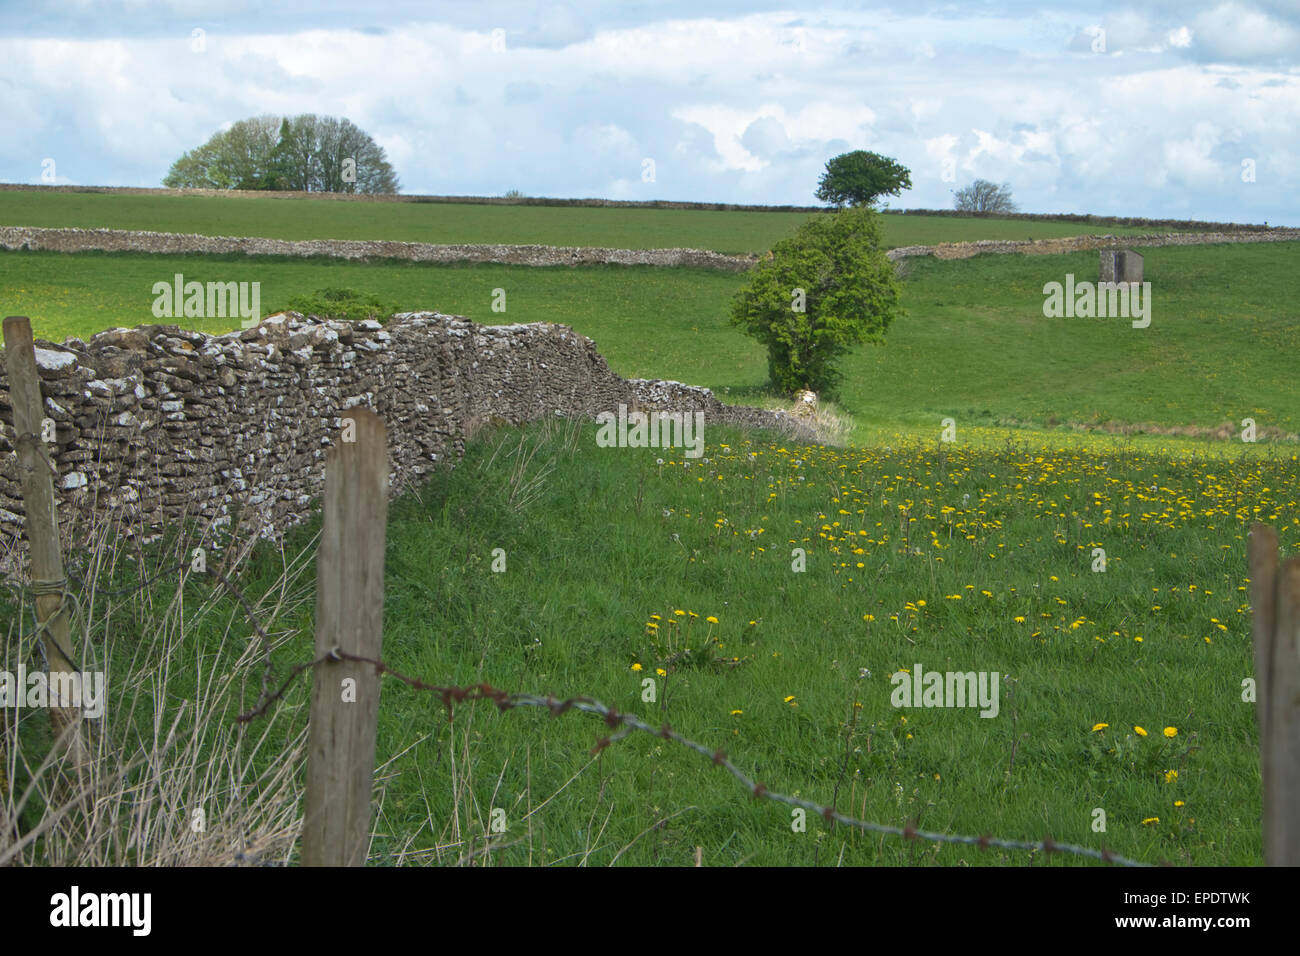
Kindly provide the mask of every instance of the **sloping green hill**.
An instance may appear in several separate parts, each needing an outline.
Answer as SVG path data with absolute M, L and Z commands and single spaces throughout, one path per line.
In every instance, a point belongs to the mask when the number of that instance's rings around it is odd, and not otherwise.
M 883 347 L 864 347 L 848 358 L 842 404 L 862 425 L 937 428 L 940 417 L 953 416 L 960 423 L 1148 423 L 1168 428 L 1210 429 L 1252 417 L 1260 429 L 1299 432 L 1300 279 L 1297 242 L 1146 249 L 1146 275 L 1152 284 L 1152 322 L 1137 330 L 1125 319 L 1044 318 L 1042 286 L 1072 273 L 1080 280 L 1097 278 L 1096 253 L 1055 256 L 988 255 L 960 261 L 911 260 L 904 293 L 905 315 L 890 329 Z M 767 358 L 760 347 L 727 325 L 728 302 L 745 280 L 739 275 L 703 270 L 609 267 L 576 269 L 499 266 L 434 266 L 405 263 L 366 264 L 230 256 L 198 257 L 0 252 L 0 298 L 7 312 L 31 315 L 37 335 L 55 340 L 115 326 L 153 322 L 151 286 L 180 272 L 189 280 L 260 281 L 263 312 L 284 307 L 293 296 L 327 287 L 348 287 L 379 294 L 406 307 L 461 314 L 487 324 L 546 321 L 565 324 L 594 339 L 614 370 L 626 376 L 668 378 L 711 387 L 729 402 L 763 401 Z M 238 327 L 233 320 L 180 319 L 180 323 L 213 332 Z M 491 312 L 492 289 L 507 291 L 507 313 Z
M 101 228 L 289 239 L 324 239 L 388 240 L 447 244 L 470 243 L 528 244 L 630 248 L 701 248 L 730 254 L 763 252 L 795 231 L 811 214 L 799 212 L 530 206 L 283 199 L 241 196 L 221 197 L 0 191 L 0 225 Z M 889 247 L 984 239 L 1038 239 L 1090 234 L 1129 234 L 1164 231 L 1159 229 L 1046 221 L 971 219 L 886 214 L 885 236 Z

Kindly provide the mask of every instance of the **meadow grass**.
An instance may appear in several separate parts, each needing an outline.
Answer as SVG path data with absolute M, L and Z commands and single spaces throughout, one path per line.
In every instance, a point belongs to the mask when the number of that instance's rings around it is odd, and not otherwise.
M 1125 319 L 1044 318 L 1044 283 L 1096 277 L 1096 253 L 1049 256 L 989 255 L 954 261 L 909 259 L 902 303 L 905 313 L 888 329 L 885 345 L 862 347 L 846 357 L 839 406 L 856 422 L 851 437 L 862 443 L 900 427 L 937 433 L 943 417 L 968 425 L 1105 426 L 1129 423 L 1208 429 L 1250 418 L 1272 434 L 1300 432 L 1294 357 L 1300 350 L 1300 330 L 1291 303 L 1300 300 L 1300 273 L 1293 268 L 1300 243 L 1157 248 L 1146 251 L 1146 275 L 1152 284 L 1151 325 L 1137 330 Z M 730 303 L 746 277 L 712 270 L 641 267 L 543 268 L 490 265 L 437 266 L 402 262 L 365 263 L 230 256 L 169 256 L 0 252 L 0 299 L 7 314 L 28 314 L 37 335 L 57 341 L 118 325 L 153 322 L 151 285 L 181 272 L 187 280 L 259 281 L 264 312 L 282 307 L 294 296 L 329 287 L 354 288 L 414 308 L 460 314 L 480 323 L 557 322 L 592 338 L 615 372 L 628 377 L 668 378 L 713 388 L 728 403 L 759 404 L 769 400 L 765 351 L 727 324 Z M 215 333 L 238 327 L 238 319 L 178 319 L 179 324 Z M 506 290 L 506 313 L 490 311 L 496 288 Z
M 254 197 L 128 196 L 92 193 L 0 192 L 0 225 L 101 228 L 289 239 L 387 240 L 432 243 L 491 243 L 630 248 L 701 248 L 731 254 L 764 252 L 816 213 L 635 208 L 563 207 L 340 201 Z M 884 214 L 884 236 L 889 247 L 984 239 L 1040 239 L 1106 233 L 1121 235 L 1168 231 L 1161 228 L 1063 222 L 962 218 Z
M 1258 751 L 1254 707 L 1243 701 L 1242 682 L 1253 674 L 1244 554 L 1249 520 L 1278 526 L 1284 550 L 1300 551 L 1300 464 L 1292 451 L 1212 461 L 1194 451 L 1138 452 L 1117 439 L 1090 438 L 1091 451 L 1041 435 L 1014 442 L 903 443 L 874 449 L 803 447 L 708 426 L 704 458 L 687 460 L 670 450 L 597 447 L 592 425 L 550 420 L 521 429 L 488 429 L 468 444 L 464 461 L 392 504 L 387 536 L 384 659 L 399 671 L 431 681 L 594 698 L 721 750 L 757 781 L 880 823 L 1035 841 L 1043 836 L 1173 864 L 1248 865 L 1260 863 Z M 814 815 L 795 833 L 789 807 L 753 800 L 736 781 L 688 750 L 639 733 L 593 757 L 590 749 L 609 729 L 588 716 L 459 705 L 450 724 L 438 698 L 385 678 L 380 709 L 374 863 L 580 864 L 690 864 L 698 847 L 704 864 L 1084 864 L 1079 858 L 919 844 L 829 827 Z M 258 642 L 235 602 L 193 574 L 154 585 L 183 639 L 158 651 L 176 681 L 159 699 L 191 699 L 196 664 L 208 669 L 208 650 L 245 644 L 244 654 L 212 656 L 210 669 L 230 668 L 222 720 L 254 703 L 261 675 Z M 277 643 L 274 685 L 311 652 L 312 560 L 318 515 L 291 533 L 283 551 L 263 546 L 241 568 L 239 582 Z M 891 675 L 919 664 L 927 671 L 998 671 L 1001 690 L 997 717 L 981 718 L 977 709 L 895 708 Z M 130 673 L 154 619 L 141 600 L 118 604 L 107 653 Z M 278 737 L 296 741 L 306 720 L 307 684 L 299 681 L 273 711 Z M 242 772 L 265 780 L 276 751 L 264 747 Z M 793 570 L 792 548 L 806 550 L 806 571 Z M 492 831 L 492 810 L 504 810 L 505 832 Z M 123 568 L 109 583 L 130 583 L 139 572 Z M 1092 830 L 1097 807 L 1106 812 L 1106 832 Z M 505 551 L 505 570 L 493 570 L 495 548 Z
M 1273 522 L 1287 551 L 1300 551 L 1300 462 L 1294 444 L 1203 442 L 1176 436 L 1110 437 L 994 426 L 1145 421 L 1172 428 L 1255 418 L 1261 427 L 1295 431 L 1295 244 L 1149 249 L 1145 267 L 1155 295 L 1151 328 L 1133 330 L 1125 320 L 1044 319 L 1043 283 L 1096 276 L 1096 254 L 911 262 L 900 317 L 881 346 L 852 354 L 839 404 L 859 448 L 801 447 L 709 426 L 704 459 L 687 460 L 659 450 L 597 448 L 592 427 L 553 422 L 480 434 L 459 466 L 392 503 L 388 533 L 385 657 L 398 670 L 430 680 L 597 698 L 725 750 L 756 780 L 878 822 L 1030 840 L 1048 835 L 1146 860 L 1205 865 L 1260 863 L 1258 756 L 1253 706 L 1241 698 L 1252 671 L 1244 552 L 1249 521 Z M 699 847 L 705 865 L 1027 863 L 1029 854 L 912 844 L 828 827 L 810 815 L 806 833 L 792 832 L 789 808 L 749 799 L 736 782 L 685 749 L 638 734 L 593 757 L 589 749 L 609 728 L 588 717 L 462 706 L 450 725 L 437 698 L 386 680 L 381 705 L 373 863 L 689 864 Z M 235 731 L 232 716 L 257 700 L 261 650 L 236 600 L 191 574 L 157 581 L 138 596 L 87 602 L 92 640 L 114 672 L 104 754 L 122 755 L 95 819 L 41 836 L 20 852 L 24 862 L 110 863 L 226 861 L 251 846 L 262 861 L 292 862 L 307 687 L 297 683 L 269 719 Z M 617 373 L 706 384 L 729 402 L 770 403 L 763 351 L 726 325 L 727 305 L 745 277 L 703 270 L 449 266 L 278 259 L 0 253 L 0 299 L 49 339 L 149 321 L 152 283 L 172 277 L 262 282 L 265 311 L 318 288 L 345 286 L 488 323 L 556 321 L 592 337 Z M 275 640 L 276 682 L 310 655 L 315 516 L 285 543 L 237 561 L 239 583 Z M 918 664 L 931 671 L 995 671 L 1008 676 L 995 719 L 969 709 L 893 708 L 889 675 Z M 129 587 L 185 549 L 136 553 L 102 545 L 68 552 L 75 572 L 106 587 Z M 25 789 L 48 742 L 39 713 L 6 724 L 7 776 Z M 41 787 L 18 816 L 25 833 L 51 819 Z M 21 601 L 0 594 L 13 670 Z M 208 840 L 190 830 L 188 814 L 200 806 L 215 814 Z M 184 713 L 180 749 L 162 747 L 175 714 Z M 237 320 L 179 320 L 212 333 L 237 327 Z M 957 420 L 957 442 L 937 442 L 943 415 Z M 508 290 L 508 313 L 490 312 L 493 288 Z M 807 571 L 792 570 L 792 548 L 806 549 Z M 506 551 L 506 571 L 493 572 L 493 548 Z M 1097 807 L 1107 812 L 1106 833 L 1092 831 Z M 490 829 L 496 808 L 505 810 L 506 832 Z

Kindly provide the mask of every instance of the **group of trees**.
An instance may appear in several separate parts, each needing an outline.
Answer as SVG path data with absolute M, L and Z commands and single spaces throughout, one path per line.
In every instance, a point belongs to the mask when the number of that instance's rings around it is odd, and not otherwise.
M 892 261 L 886 256 L 876 204 L 882 198 L 911 188 L 910 171 L 891 158 L 860 150 L 831 158 L 817 186 L 816 197 L 838 208 L 831 216 L 811 218 L 793 237 L 776 244 L 732 303 L 731 323 L 767 347 L 771 385 L 787 395 L 802 389 L 833 392 L 842 377 L 836 365 L 852 346 L 868 342 L 880 343 L 899 310 L 900 287 Z M 985 214 L 1015 212 L 1009 187 L 980 179 L 955 193 L 956 209 Z
M 172 166 L 162 185 L 171 188 L 193 188 L 362 193 L 366 194 L 397 193 L 398 181 L 384 151 L 370 136 L 346 119 L 305 114 L 294 117 L 263 116 L 239 121 L 201 146 L 182 155 Z

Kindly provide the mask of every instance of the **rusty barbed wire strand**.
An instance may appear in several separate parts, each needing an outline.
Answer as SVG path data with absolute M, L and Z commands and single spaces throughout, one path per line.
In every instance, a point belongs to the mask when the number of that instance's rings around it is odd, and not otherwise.
M 284 696 L 301 673 L 325 661 L 362 663 L 374 666 L 377 676 L 388 674 L 416 690 L 437 692 L 452 721 L 455 704 L 490 699 L 502 712 L 519 707 L 547 708 L 554 717 L 572 709 L 602 717 L 609 728 L 622 728 L 599 739 L 592 749 L 593 756 L 638 731 L 685 746 L 705 757 L 740 781 L 755 799 L 766 799 L 813 812 L 829 823 L 837 823 L 870 832 L 934 842 L 1027 851 L 1076 855 L 1128 867 L 1146 867 L 1152 864 L 1129 859 L 1104 848 L 1100 850 L 1054 841 L 1049 836 L 1039 841 L 1012 840 L 985 835 L 971 836 L 921 830 L 909 824 L 901 827 L 861 820 L 807 799 L 771 790 L 748 776 L 719 749 L 710 748 L 676 732 L 666 723 L 657 727 L 587 696 L 576 696 L 563 699 L 521 692 L 510 693 L 485 683 L 463 686 L 436 685 L 404 674 L 380 660 L 351 654 L 336 647 L 312 660 L 295 665 L 275 692 L 269 690 L 273 667 L 271 639 L 239 589 L 222 573 L 211 568 L 200 574 L 211 574 L 237 600 L 257 635 L 264 650 L 261 686 L 257 703 L 251 709 L 236 716 L 236 723 L 247 723 L 259 717 Z M 165 574 L 183 572 L 188 566 L 184 561 L 127 590 L 139 590 Z
M 1038 841 L 1011 840 L 987 835 L 969 836 L 922 830 L 910 825 L 899 827 L 862 820 L 807 799 L 771 790 L 748 776 L 719 749 L 707 747 L 673 730 L 666 722 L 657 728 L 631 713 L 622 712 L 590 697 L 578 696 L 561 699 L 522 692 L 510 693 L 485 683 L 463 686 L 440 686 L 403 674 L 380 660 L 346 653 L 337 647 L 315 659 L 295 666 L 278 690 L 261 701 L 255 708 L 235 718 L 241 724 L 264 714 L 303 671 L 327 661 L 345 661 L 372 665 L 378 676 L 388 674 L 417 690 L 437 692 L 452 721 L 455 704 L 489 699 L 503 712 L 519 707 L 545 708 L 555 717 L 572 709 L 601 717 L 610 728 L 622 728 L 599 739 L 592 749 L 593 756 L 636 731 L 683 745 L 705 757 L 740 781 L 755 799 L 766 799 L 813 812 L 829 823 L 837 823 L 869 832 L 933 842 L 976 846 L 982 850 L 992 848 L 1077 855 L 1125 867 L 1146 867 L 1152 865 L 1127 858 L 1103 848 L 1099 850 L 1055 841 L 1048 837 Z
M 388 674 L 416 690 L 437 692 L 451 722 L 455 704 L 490 699 L 502 712 L 519 707 L 547 708 L 554 717 L 572 709 L 602 717 L 609 728 L 622 728 L 599 739 L 592 749 L 593 756 L 638 731 L 685 746 L 705 757 L 740 781 L 755 799 L 766 799 L 813 812 L 829 823 L 838 823 L 868 832 L 934 842 L 1027 851 L 1076 855 L 1128 867 L 1146 867 L 1152 864 L 1129 859 L 1104 848 L 1100 850 L 1054 841 L 1049 836 L 1039 841 L 1010 840 L 986 835 L 968 836 L 921 830 L 909 824 L 901 827 L 861 820 L 807 799 L 771 790 L 748 776 L 719 749 L 710 748 L 676 732 L 666 723 L 657 727 L 587 696 L 576 696 L 563 699 L 521 692 L 511 693 L 484 683 L 465 686 L 436 685 L 401 673 L 380 660 L 351 654 L 336 647 L 316 659 L 296 664 L 274 693 L 269 688 L 273 667 L 271 639 L 239 589 L 222 573 L 210 568 L 201 574 L 211 574 L 235 597 L 257 635 L 264 650 L 261 686 L 257 703 L 250 710 L 235 716 L 236 723 L 247 723 L 265 714 L 288 690 L 302 672 L 326 661 L 362 663 L 374 666 L 377 676 Z M 128 590 L 139 590 L 165 574 L 183 572 L 188 565 L 182 561 Z

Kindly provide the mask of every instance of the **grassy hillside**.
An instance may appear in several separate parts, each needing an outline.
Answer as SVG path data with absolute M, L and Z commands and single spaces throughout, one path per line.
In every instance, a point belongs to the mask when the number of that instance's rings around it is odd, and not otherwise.
M 1300 274 L 1293 268 L 1300 243 L 1154 248 L 1146 253 L 1146 273 L 1154 288 L 1151 327 L 1136 330 L 1124 319 L 1047 319 L 1042 313 L 1044 283 L 1096 276 L 1096 253 L 1056 256 L 987 256 L 955 261 L 913 260 L 904 293 L 905 314 L 890 330 L 884 347 L 865 347 L 849 358 L 842 404 L 864 426 L 875 429 L 904 425 L 935 431 L 945 415 L 961 423 L 1143 423 L 1210 428 L 1252 417 L 1260 428 L 1300 431 L 1295 355 L 1300 353 L 1300 326 L 1293 303 L 1300 300 Z M 109 327 L 153 322 L 151 285 L 180 271 L 188 280 L 261 281 L 264 312 L 283 306 L 295 294 L 338 285 L 381 294 L 405 307 L 436 309 L 491 324 L 540 321 L 564 323 L 594 339 L 614 370 L 626 376 L 670 378 L 714 388 L 728 402 L 762 402 L 767 358 L 759 346 L 728 326 L 728 304 L 745 277 L 704 270 L 605 267 L 585 269 L 352 263 L 233 257 L 178 257 L 0 252 L 0 298 L 7 313 L 31 315 L 37 335 L 56 340 Z M 213 333 L 237 327 L 237 320 L 177 320 Z M 490 312 L 494 288 L 507 290 L 507 313 Z
M 392 506 L 387 537 L 384 658 L 401 672 L 435 681 L 559 695 L 586 694 L 724 751 L 757 781 L 880 823 L 1016 839 L 1052 838 L 1173 864 L 1248 865 L 1260 863 L 1258 756 L 1253 708 L 1241 702 L 1240 680 L 1253 672 L 1246 591 L 1245 524 L 1254 518 L 1278 525 L 1285 548 L 1300 549 L 1300 475 L 1295 460 L 1207 460 L 1199 454 L 1134 454 L 1039 438 L 989 449 L 979 441 L 846 451 L 792 446 L 706 428 L 704 458 L 685 461 L 669 450 L 597 448 L 592 426 L 566 427 L 553 420 L 524 430 L 488 431 L 469 447 L 463 464 Z M 375 862 L 685 865 L 701 846 L 704 864 L 1080 864 L 1079 858 L 908 843 L 826 826 L 810 813 L 806 833 L 793 832 L 789 808 L 755 800 L 700 755 L 638 733 L 593 759 L 590 748 L 610 730 L 591 717 L 462 705 L 450 725 L 438 698 L 385 678 L 380 711 Z M 142 650 L 174 699 L 186 698 L 198 647 L 206 667 L 244 675 L 216 694 L 227 714 L 203 729 L 168 785 L 187 810 L 199 792 L 214 821 L 234 836 L 279 827 L 287 855 L 296 834 L 280 818 L 291 794 L 268 801 L 265 769 L 291 752 L 272 745 L 209 781 L 202 776 L 231 716 L 255 702 L 261 659 L 239 606 L 202 576 L 168 576 L 142 596 L 87 603 L 121 673 L 137 674 Z M 311 653 L 312 525 L 295 532 L 286 555 L 263 549 L 239 580 L 279 646 L 273 687 Z M 896 708 L 892 674 L 923 670 L 998 673 L 997 716 L 979 717 L 979 708 Z M 275 709 L 274 741 L 293 740 L 306 722 L 307 684 L 301 680 Z M 130 845 L 192 846 L 186 816 L 163 802 L 157 820 L 175 835 Z M 128 755 L 152 740 L 153 707 L 145 706 L 136 733 L 119 718 L 114 727 Z M 25 719 L 25 742 L 37 753 L 44 721 Z M 139 572 L 123 564 L 111 587 L 138 582 Z M 504 810 L 505 834 L 489 831 L 493 809 Z M 792 548 L 806 550 L 806 571 L 794 570 Z M 1106 811 L 1106 833 L 1093 832 L 1096 807 Z M 492 570 L 494 548 L 505 550 L 505 569 Z M 96 847 L 113 818 L 103 812 Z M 127 826 L 135 802 L 117 808 Z
M 689 247 L 734 254 L 762 252 L 793 233 L 809 215 L 804 213 L 615 208 L 509 206 L 427 203 L 374 203 L 230 197 L 152 196 L 64 193 L 0 192 L 0 225 L 104 228 L 291 239 L 377 239 L 434 243 L 491 243 L 632 248 Z M 1127 234 L 1162 231 L 1158 229 L 1071 223 L 885 215 L 885 237 L 889 247 L 977 239 L 1036 239 L 1102 233 Z
M 436 682 L 593 697 L 722 750 L 759 782 L 876 822 L 958 833 L 1103 846 L 1147 862 L 1246 866 L 1260 863 L 1258 751 L 1254 709 L 1241 701 L 1241 680 L 1253 674 L 1244 546 L 1249 521 L 1272 522 L 1288 552 L 1300 551 L 1300 459 L 1295 446 L 1013 431 L 988 425 L 1146 422 L 1173 429 L 1255 419 L 1260 429 L 1300 430 L 1295 355 L 1300 354 L 1298 246 L 1294 243 L 1149 249 L 1145 263 L 1154 296 L 1151 327 L 1135 330 L 1126 319 L 1045 319 L 1043 284 L 1096 277 L 1097 254 L 909 262 L 901 316 L 882 345 L 851 355 L 841 402 L 864 448 L 801 447 L 706 425 L 704 457 L 685 460 L 670 450 L 598 448 L 591 425 L 556 421 L 480 433 L 460 465 L 391 505 L 386 569 L 385 658 L 397 670 Z M 373 863 L 689 864 L 698 850 L 705 865 L 1079 864 L 1080 859 L 886 840 L 807 820 L 807 832 L 793 832 L 789 807 L 758 802 L 700 755 L 639 734 L 591 756 L 608 727 L 587 717 L 464 705 L 450 724 L 438 699 L 387 679 L 381 696 Z M 195 855 L 252 841 L 271 858 L 293 861 L 308 692 L 303 680 L 246 733 L 232 723 L 261 687 L 260 654 L 240 603 L 200 575 L 165 574 L 133 594 L 143 576 L 170 563 L 160 551 L 117 548 L 106 527 L 68 552 L 73 581 L 99 576 L 99 593 L 81 592 L 92 653 L 106 655 L 111 701 L 100 739 L 125 777 L 77 839 L 43 838 L 23 854 L 25 862 L 122 863 L 231 862 Z M 187 280 L 261 282 L 263 313 L 321 287 L 347 287 L 489 323 L 558 321 L 594 338 L 616 373 L 706 384 L 730 402 L 765 402 L 766 355 L 727 324 L 728 305 L 746 277 L 706 270 L 422 265 L 290 259 L 0 252 L 0 302 L 50 340 L 151 321 L 152 285 L 182 272 Z M 727 216 L 781 216 L 685 211 L 465 207 L 504 218 L 453 220 L 447 206 L 385 205 L 373 236 L 417 229 L 535 228 L 534 242 L 758 248 L 768 241 Z M 276 551 L 262 545 L 237 578 L 277 646 L 272 687 L 311 654 L 315 517 Z M 998 709 L 894 707 L 892 675 L 916 669 L 998 674 Z M 48 744 L 47 723 L 27 710 L 6 726 L 18 793 Z M 293 210 L 368 213 L 364 204 L 264 201 L 244 214 L 276 228 L 305 228 Z M 0 668 L 15 669 L 23 607 L 0 592 Z M 157 754 L 158 700 L 194 702 L 180 719 L 179 754 Z M 967 233 L 903 239 L 988 238 L 990 222 L 906 219 L 888 224 Z M 196 231 L 173 205 L 117 227 Z M 188 824 L 196 804 L 211 814 L 206 849 Z M 20 830 L 37 827 L 45 808 L 38 796 L 22 811 Z M 238 319 L 178 321 L 214 333 L 237 327 Z M 183 200 L 228 216 L 240 200 Z M 957 442 L 936 441 L 945 416 L 957 420 Z M 490 311 L 496 288 L 507 290 L 507 312 Z M 491 832 L 493 810 L 504 810 L 505 834 Z M 234 221 L 211 232 L 256 232 Z M 654 215 L 668 231 L 645 239 Z

